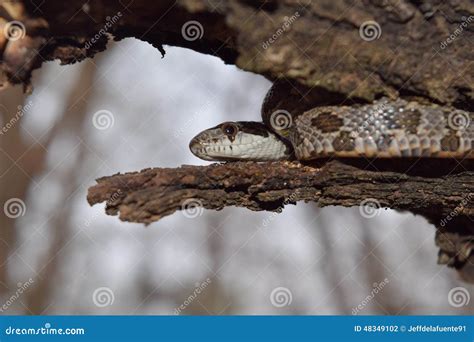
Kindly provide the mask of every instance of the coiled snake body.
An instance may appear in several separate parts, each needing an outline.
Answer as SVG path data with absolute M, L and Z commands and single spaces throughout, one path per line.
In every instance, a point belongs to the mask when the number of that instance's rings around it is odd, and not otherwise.
M 192 153 L 205 160 L 252 160 L 257 161 L 290 159 L 307 160 L 329 157 L 356 157 L 379 158 L 415 157 L 448 158 L 474 158 L 474 113 L 445 106 L 408 101 L 403 99 L 391 100 L 383 98 L 370 104 L 346 106 L 327 106 L 315 107 L 308 110 L 288 110 L 272 106 L 276 92 L 273 86 L 262 106 L 262 122 L 226 122 L 202 132 L 192 139 L 190 146 Z

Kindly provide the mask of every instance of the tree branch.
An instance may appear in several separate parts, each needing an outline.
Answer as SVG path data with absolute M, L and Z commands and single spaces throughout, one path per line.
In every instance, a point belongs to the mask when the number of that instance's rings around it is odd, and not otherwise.
M 119 174 L 98 179 L 98 184 L 89 189 L 88 200 L 91 205 L 107 201 L 107 214 L 120 214 L 120 219 L 126 221 L 149 223 L 182 209 L 182 203 L 187 199 L 193 198 L 199 200 L 206 209 L 221 209 L 226 206 L 238 206 L 257 211 L 262 210 L 275 211 L 287 204 L 299 201 L 314 201 L 320 206 L 336 205 L 347 206 L 357 206 L 367 199 L 372 199 L 377 206 L 401 210 L 408 210 L 423 215 L 431 220 L 441 218 L 448 215 L 461 204 L 468 194 L 474 195 L 474 172 L 468 171 L 449 176 L 429 178 L 394 172 L 377 172 L 364 170 L 336 161 L 331 161 L 321 167 L 307 166 L 298 163 L 282 162 L 259 163 L 245 162 L 214 164 L 207 166 L 185 166 L 178 168 L 155 168 L 133 173 Z M 471 200 L 458 209 L 458 216 L 474 216 L 474 206 Z
M 163 53 L 163 44 L 179 46 L 214 55 L 242 69 L 263 75 L 273 80 L 284 79 L 314 107 L 329 97 L 336 103 L 349 99 L 369 101 L 381 96 L 415 96 L 430 101 L 472 111 L 474 107 L 474 73 L 472 53 L 474 6 L 470 0 L 446 1 L 432 5 L 426 2 L 396 1 L 363 1 L 324 0 L 307 2 L 278 0 L 249 1 L 245 0 L 214 1 L 208 0 L 147 1 L 143 0 L 113 2 L 102 0 L 85 3 L 65 3 L 59 0 L 50 0 L 38 5 L 28 1 L 0 1 L 0 30 L 13 21 L 23 24 L 23 38 L 0 36 L 0 83 L 22 83 L 28 86 L 32 70 L 39 67 L 43 61 L 59 59 L 64 63 L 74 63 L 105 49 L 109 33 L 117 40 L 134 37 L 150 43 Z M 452 173 L 452 161 L 444 160 L 433 168 L 402 168 L 403 161 L 395 160 L 391 166 L 369 170 L 334 162 L 319 167 L 301 166 L 283 163 L 241 163 L 172 169 L 150 169 L 135 173 L 102 178 L 90 190 L 88 199 L 91 204 L 106 201 L 108 214 L 119 214 L 122 220 L 149 223 L 180 209 L 186 199 L 198 199 L 206 209 L 219 209 L 231 205 L 246 207 L 252 210 L 277 210 L 288 202 L 312 201 L 321 206 L 330 205 L 354 206 L 369 198 L 375 199 L 381 206 L 410 211 L 426 217 L 439 228 L 437 242 L 441 248 L 440 261 L 454 265 L 465 264 L 470 255 L 469 238 L 474 235 L 472 201 L 474 168 L 470 167 Z M 194 23 L 194 34 L 183 33 L 188 23 Z M 372 33 L 363 31 L 364 25 L 371 25 Z M 436 174 L 441 169 L 447 172 Z
M 256 163 L 250 162 L 241 162 L 203 166 L 183 166 L 179 168 L 154 168 L 131 173 L 119 174 L 98 179 L 96 185 L 89 188 L 88 200 L 91 205 L 106 201 L 106 212 L 110 215 L 119 215 L 121 220 L 148 224 L 180 210 L 185 210 L 193 216 L 203 208 L 219 210 L 227 206 L 243 207 L 256 211 L 281 211 L 285 206 L 299 201 L 314 202 L 319 206 L 337 205 L 346 207 L 359 206 L 362 215 L 372 216 L 375 208 L 390 208 L 398 210 L 407 210 L 425 217 L 438 228 L 436 242 L 440 248 L 439 263 L 461 268 L 467 263 L 474 265 L 471 251 L 474 245 L 474 172 L 470 163 L 460 164 L 458 170 L 452 168 L 449 162 L 436 160 L 420 161 L 416 170 L 397 172 L 380 170 L 394 169 L 393 161 L 381 161 L 364 166 L 378 171 L 361 169 L 360 161 L 348 160 L 323 162 L 319 165 L 313 166 L 287 162 Z M 406 167 L 400 159 L 397 163 L 398 169 Z M 406 165 L 413 165 L 413 161 L 407 161 Z M 416 175 L 421 172 L 426 176 Z
M 245 70 L 264 75 L 271 79 L 284 78 L 299 82 L 303 85 L 341 94 L 345 97 L 360 98 L 369 101 L 382 94 L 391 96 L 413 94 L 424 97 L 434 102 L 454 105 L 465 109 L 474 108 L 474 73 L 471 43 L 474 38 L 474 6 L 470 0 L 446 1 L 434 4 L 405 1 L 347 1 L 339 0 L 301 1 L 268 0 L 262 1 L 233 0 L 223 1 L 202 0 L 154 1 L 140 0 L 115 2 L 99 0 L 92 3 L 70 2 L 65 6 L 63 0 L 51 0 L 36 4 L 29 1 L 0 2 L 0 30 L 9 22 L 20 21 L 24 26 L 26 38 L 7 40 L 0 36 L 0 84 L 2 78 L 11 82 L 28 84 L 32 70 L 40 66 L 43 61 L 59 59 L 64 63 L 74 63 L 105 49 L 109 33 L 119 40 L 128 37 L 134 37 L 148 42 L 163 52 L 163 44 L 179 46 L 214 55 Z M 194 23 L 194 34 L 185 34 L 185 25 Z M 369 30 L 361 34 L 368 25 Z

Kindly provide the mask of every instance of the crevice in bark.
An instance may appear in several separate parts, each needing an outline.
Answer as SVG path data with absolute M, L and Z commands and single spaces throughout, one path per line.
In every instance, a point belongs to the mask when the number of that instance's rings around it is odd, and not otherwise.
M 446 41 L 465 21 L 474 16 L 474 6 L 471 0 L 450 0 L 433 4 L 417 1 L 351 1 L 337 0 L 303 1 L 272 0 L 260 1 L 234 0 L 224 1 L 202 0 L 154 1 L 140 0 L 115 2 L 100 0 L 83 4 L 52 0 L 39 4 L 28 1 L 1 2 L 0 7 L 0 33 L 11 21 L 18 21 L 24 25 L 23 39 L 0 36 L 0 84 L 21 83 L 28 87 L 32 71 L 46 61 L 58 59 L 65 64 L 74 63 L 93 56 L 104 49 L 111 36 L 117 40 L 132 37 L 148 42 L 164 55 L 164 44 L 183 47 L 215 56 L 244 70 L 263 75 L 269 79 L 286 81 L 303 95 L 305 99 L 289 105 L 303 109 L 320 104 L 333 104 L 371 101 L 382 96 L 397 97 L 413 97 L 470 111 L 474 109 L 473 25 L 469 25 L 451 41 Z M 440 260 L 456 267 L 468 261 L 457 256 L 470 249 L 458 241 L 468 241 L 473 234 L 473 214 L 472 199 L 465 204 L 452 221 L 441 227 L 441 220 L 451 214 L 467 196 L 473 193 L 473 168 L 447 159 L 427 167 L 418 162 L 405 166 L 405 161 L 393 160 L 381 165 L 359 161 L 350 162 L 324 161 L 308 166 L 285 163 L 240 163 L 169 169 L 150 169 L 131 174 L 118 175 L 102 178 L 90 189 L 88 199 L 91 204 L 107 201 L 107 214 L 119 214 L 122 220 L 149 223 L 180 209 L 183 200 L 198 198 L 207 209 L 219 209 L 233 204 L 254 210 L 276 210 L 288 202 L 312 201 L 321 206 L 329 205 L 358 206 L 364 199 L 374 198 L 384 207 L 410 211 L 425 216 L 438 227 L 438 233 L 447 232 L 455 241 L 448 244 L 437 241 L 441 249 Z M 375 39 L 363 39 L 359 30 L 363 24 L 374 20 L 381 30 Z M 199 31 L 191 39 L 183 33 L 183 27 L 193 21 Z M 113 21 L 104 33 L 104 25 Z

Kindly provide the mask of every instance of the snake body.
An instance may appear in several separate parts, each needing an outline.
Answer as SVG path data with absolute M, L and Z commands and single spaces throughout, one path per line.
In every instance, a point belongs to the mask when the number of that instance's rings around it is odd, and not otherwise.
M 467 156 L 474 157 L 472 153 L 474 146 L 474 125 L 469 124 L 473 118 L 472 113 L 433 105 L 426 106 L 400 99 L 393 101 L 382 99 L 369 105 L 357 106 L 336 106 L 315 108 L 296 117 L 290 129 L 289 138 L 294 147 L 297 159 L 306 160 L 333 155 L 341 157 L 356 157 L 360 156 L 381 158 L 400 157 L 444 157 L 463 158 Z
M 443 158 L 474 158 L 474 113 L 447 106 L 427 104 L 401 99 L 391 100 L 387 98 L 382 98 L 370 104 L 359 104 L 348 106 L 322 106 L 310 108 L 296 109 L 275 108 L 275 94 L 282 95 L 272 87 L 262 107 L 262 122 L 226 122 L 202 132 L 191 141 L 190 148 L 195 155 L 206 160 L 278 160 L 295 158 L 299 160 L 308 160 L 330 157 L 356 157 L 379 158 L 418 157 Z

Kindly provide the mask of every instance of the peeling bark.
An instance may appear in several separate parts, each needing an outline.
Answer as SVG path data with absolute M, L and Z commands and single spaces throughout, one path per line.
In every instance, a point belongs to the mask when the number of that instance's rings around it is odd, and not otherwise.
M 421 161 L 417 171 L 404 172 L 380 171 L 384 168 L 394 168 L 383 161 L 371 166 L 379 171 L 363 170 L 360 165 L 353 166 L 339 161 L 331 161 L 318 166 L 303 165 L 298 163 L 282 162 L 263 163 L 241 162 L 203 166 L 185 166 L 178 168 L 155 168 L 133 173 L 119 174 L 98 179 L 98 184 L 89 189 L 88 200 L 91 205 L 106 201 L 106 212 L 111 215 L 119 215 L 121 220 L 134 222 L 151 223 L 178 210 L 200 210 L 196 207 L 219 210 L 227 206 L 237 206 L 255 210 L 280 211 L 287 205 L 300 201 L 313 202 L 322 207 L 332 205 L 347 206 L 359 206 L 362 211 L 384 208 L 407 210 L 425 217 L 438 228 L 437 243 L 441 250 L 438 262 L 459 268 L 473 261 L 469 259 L 474 243 L 474 171 L 466 171 L 465 166 L 473 170 L 471 165 L 463 165 L 456 172 L 435 168 L 437 174 L 421 177 L 416 172 L 426 173 L 440 160 Z
M 352 1 L 348 0 L 298 1 L 287 0 L 259 1 L 230 0 L 226 1 L 199 0 L 159 1 L 134 0 L 130 2 L 102 0 L 84 4 L 50 0 L 37 5 L 33 2 L 16 1 L 13 7 L 10 0 L 1 2 L 0 27 L 13 19 L 25 23 L 27 40 L 0 41 L 3 62 L 1 68 L 9 82 L 28 83 L 31 71 L 45 60 L 59 59 L 64 63 L 71 63 L 91 56 L 105 48 L 109 32 L 118 40 L 128 37 L 134 37 L 148 42 L 163 51 L 163 44 L 186 47 L 222 58 L 227 63 L 234 63 L 242 69 L 265 75 L 270 79 L 287 78 L 309 87 L 316 87 L 350 97 L 371 100 L 382 94 L 391 96 L 413 94 L 425 97 L 434 102 L 454 105 L 465 109 L 474 108 L 474 52 L 471 45 L 474 38 L 474 4 L 469 0 L 438 1 L 414 3 L 406 1 Z M 368 32 L 364 41 L 358 32 L 363 24 L 375 20 L 381 31 L 372 36 Z M 192 20 L 202 25 L 202 31 L 191 37 L 183 34 L 183 25 Z M 27 46 L 28 53 L 19 54 L 19 45 Z M 29 60 L 27 65 L 19 62 Z
M 150 223 L 181 209 L 184 201 L 188 199 L 196 199 L 205 208 L 218 210 L 228 206 L 238 206 L 257 211 L 264 210 L 274 211 L 296 201 L 315 202 L 318 206 L 339 205 L 348 207 L 359 206 L 365 199 L 373 199 L 377 206 L 401 210 L 408 210 L 424 216 L 433 221 L 445 217 L 458 207 L 457 216 L 467 216 L 474 217 L 474 172 L 465 171 L 451 176 L 428 178 L 394 172 L 377 172 L 364 170 L 336 161 L 331 161 L 321 167 L 308 166 L 297 163 L 283 162 L 256 163 L 252 162 L 240 162 L 202 166 L 185 166 L 178 168 L 160 168 L 146 169 L 139 172 L 114 175 L 97 179 L 98 184 L 89 189 L 88 200 L 91 205 L 102 202 L 107 202 L 107 214 L 120 214 L 120 218 L 125 221 Z M 459 205 L 466 199 L 464 206 Z M 472 198 L 467 200 L 469 193 Z
M 117 1 L 103 0 L 73 3 L 55 0 L 38 3 L 27 1 L 0 1 L 0 31 L 16 20 L 23 25 L 23 39 L 0 36 L 0 84 L 21 83 L 28 87 L 32 71 L 45 61 L 58 59 L 67 64 L 88 58 L 105 49 L 110 33 L 116 41 L 132 36 L 149 43 L 164 54 L 164 45 L 180 46 L 216 56 L 245 70 L 263 75 L 272 80 L 284 79 L 305 98 L 301 106 L 322 104 L 329 97 L 337 102 L 352 101 L 370 101 L 383 95 L 391 97 L 414 97 L 467 110 L 474 111 L 474 4 L 469 0 L 430 1 L 334 0 L 309 1 L 279 0 L 237 0 Z M 437 161 L 437 167 L 424 167 L 419 162 L 412 168 L 405 168 L 399 160 L 373 170 L 366 170 L 366 166 L 351 166 L 335 161 L 318 167 L 279 163 L 240 163 L 171 169 L 150 169 L 135 173 L 102 178 L 90 190 L 88 199 L 91 204 L 107 201 L 107 212 L 128 221 L 149 223 L 180 209 L 184 200 L 195 198 L 206 208 L 219 209 L 231 205 L 243 206 L 253 210 L 276 210 L 289 202 L 312 201 L 321 206 L 330 205 L 353 206 L 368 198 L 373 198 L 384 207 L 410 211 L 424 216 L 438 227 L 437 244 L 441 247 L 440 262 L 459 267 L 470 260 L 473 231 L 473 166 L 460 167 L 453 161 Z M 189 22 L 197 23 L 197 32 L 186 34 L 184 30 Z M 375 32 L 361 30 L 369 23 Z M 452 162 L 459 170 L 454 173 Z

